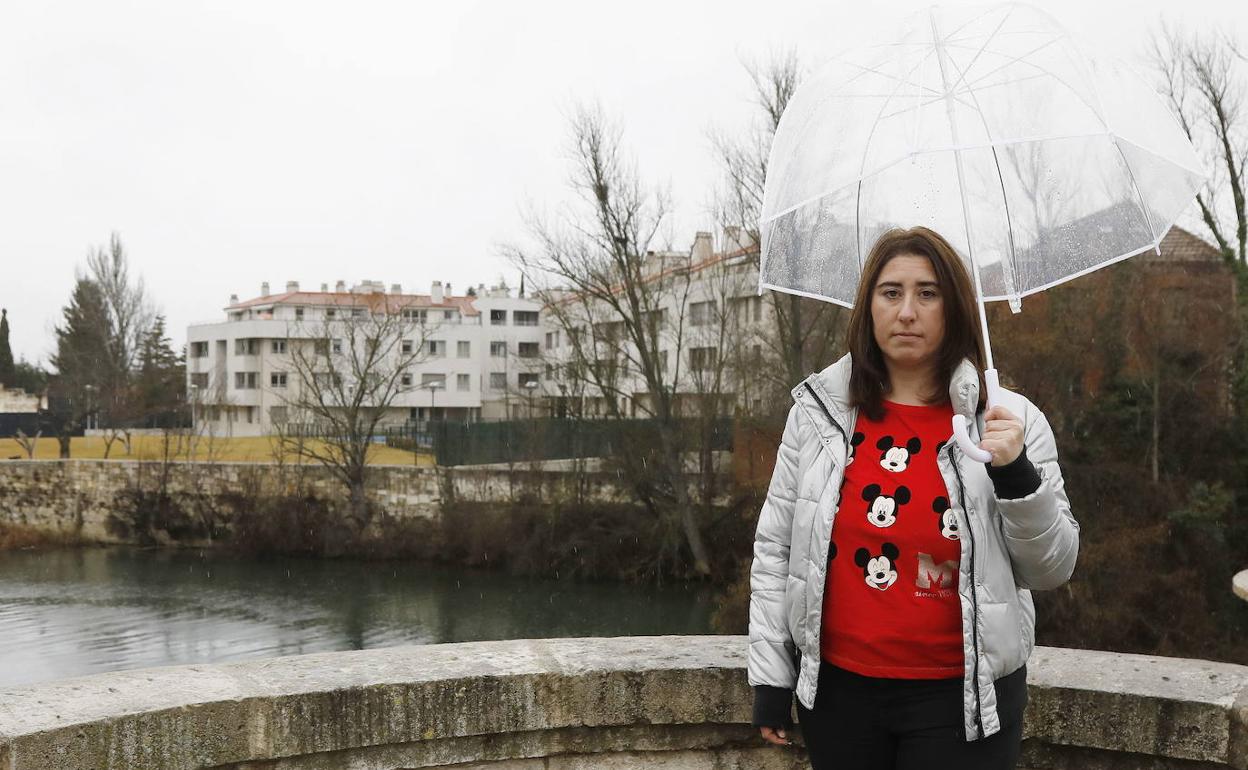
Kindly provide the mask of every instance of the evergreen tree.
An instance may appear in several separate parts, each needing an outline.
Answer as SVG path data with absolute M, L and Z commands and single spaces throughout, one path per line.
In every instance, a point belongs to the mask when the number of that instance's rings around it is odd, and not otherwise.
M 176 424 L 183 400 L 185 373 L 185 363 L 182 357 L 174 352 L 165 331 L 166 320 L 162 315 L 157 315 L 150 330 L 144 335 L 140 343 L 136 398 L 144 424 L 150 427 L 171 427 Z
M 7 309 L 0 309 L 0 385 L 14 387 L 14 376 L 15 370 L 14 361 L 10 345 L 10 331 L 7 316 Z
M 57 373 L 49 387 L 49 408 L 55 419 L 62 457 L 69 457 L 69 437 L 82 428 L 85 417 L 100 410 L 101 398 L 107 396 L 107 386 L 116 379 L 107 345 L 112 337 L 112 325 L 104 296 L 98 285 L 89 279 L 78 278 L 69 305 L 63 309 L 63 323 L 56 328 L 56 351 L 51 361 Z

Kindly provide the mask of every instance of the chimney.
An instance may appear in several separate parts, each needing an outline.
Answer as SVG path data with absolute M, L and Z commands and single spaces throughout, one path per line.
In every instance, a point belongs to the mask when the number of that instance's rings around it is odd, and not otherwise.
M 266 281 L 261 283 L 261 297 L 268 297 L 270 293 L 269 283 Z
M 344 280 L 338 280 L 335 285 L 335 292 L 340 293 L 344 293 L 346 290 L 346 285 Z
M 449 298 L 453 296 L 452 287 L 451 282 L 446 282 L 444 292 L 446 298 L 450 299 Z
M 229 304 L 232 306 L 238 304 L 238 294 L 231 294 L 229 300 Z
M 299 283 L 296 281 L 286 281 L 286 293 L 295 293 L 299 291 Z
M 400 283 L 393 283 L 391 286 L 391 293 L 394 295 L 402 295 L 402 290 Z
M 431 288 L 431 302 L 435 304 L 441 304 L 443 301 L 443 290 L 441 281 L 433 281 Z
M 700 231 L 696 233 L 694 244 L 691 251 L 691 261 L 694 263 L 699 263 L 711 258 L 714 252 L 712 233 L 704 231 Z
M 323 293 L 327 293 L 328 291 L 328 284 L 326 283 L 321 283 L 320 287 L 320 291 Z

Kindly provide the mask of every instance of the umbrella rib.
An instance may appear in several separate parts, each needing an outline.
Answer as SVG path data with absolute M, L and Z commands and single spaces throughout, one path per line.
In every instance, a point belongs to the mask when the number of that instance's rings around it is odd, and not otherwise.
M 950 32 L 939 41 L 939 45 L 943 45 L 954 38 L 952 37 L 962 31 L 962 30 L 998 9 L 998 8 L 990 6 L 977 15 L 969 19 L 959 26 Z
M 856 249 L 860 268 L 864 264 L 861 240 L 861 184 L 871 142 L 880 123 L 882 114 L 893 97 L 889 96 L 881 105 L 880 109 L 863 144 L 862 154 L 856 191 L 854 224 Z M 894 90 L 894 96 L 904 84 L 914 85 L 909 83 L 910 76 L 926 62 L 931 55 L 932 50 L 924 53 L 906 74 L 904 79 L 900 82 Z M 920 89 L 925 88 L 921 83 L 914 87 Z M 898 159 L 895 163 L 902 160 Z
M 850 66 L 856 67 L 866 72 L 870 72 L 892 80 L 898 81 L 899 89 L 901 85 L 909 85 L 917 89 L 922 89 L 934 94 L 939 93 L 934 90 L 921 84 L 915 84 L 910 82 L 904 78 L 898 78 L 897 76 L 863 65 L 852 62 L 845 62 Z M 912 73 L 914 68 L 911 68 Z M 923 57 L 926 58 L 928 54 Z
M 1020 297 L 1026 297 L 1038 293 L 1089 274 L 1147 251 L 1159 249 L 1160 243 L 1164 234 L 1173 226 L 1173 222 L 1163 230 L 1163 235 L 1158 237 L 1152 242 L 1126 253 L 1098 263 L 1092 266 L 1071 274 L 1066 275 L 1037 287 L 1021 292 Z M 1008 300 L 1008 296 L 985 297 L 985 301 L 1001 301 Z
M 1008 67 L 1013 64 L 1021 62 L 1035 67 L 1035 65 L 1026 61 L 1027 58 L 1062 39 L 1060 35 L 1054 35 L 1051 39 L 1031 50 L 1012 58 L 1000 65 L 979 76 L 977 79 L 966 84 L 967 91 L 975 88 L 978 84 L 988 77 Z M 1051 73 L 1037 67 L 1036 69 L 1040 69 L 1041 76 L 1046 75 L 1051 75 Z
M 760 288 L 766 288 L 790 294 L 833 303 L 851 309 L 853 308 L 853 303 L 838 299 L 825 295 L 793 288 L 781 286 L 766 282 L 760 282 Z
M 979 48 L 972 59 L 967 65 L 965 70 L 963 70 L 955 64 L 950 56 L 949 60 L 951 65 L 958 69 L 960 74 L 958 79 L 948 90 L 953 93 L 956 93 L 957 89 L 966 79 L 966 74 L 972 69 L 976 62 L 987 48 L 992 42 L 1013 13 L 1017 6 L 1010 6 L 997 25 Z
M 879 174 L 900 163 L 914 156 L 935 153 L 1001 147 L 1023 143 L 1106 136 L 1106 132 L 1099 131 L 1079 134 L 1048 136 L 1042 135 L 972 144 L 951 145 L 918 150 L 905 154 L 861 174 L 806 198 L 772 215 L 763 218 L 761 222 L 770 222 L 831 194 L 857 184 L 870 177 Z M 1179 164 L 1173 164 L 1187 170 L 1191 170 Z M 1152 150 L 1145 150 L 1155 155 Z
M 1003 268 L 1002 275 L 1008 291 L 1014 288 L 1014 294 L 1018 295 L 1013 277 L 1017 274 L 1017 256 L 1011 215 L 1003 177 L 1001 171 L 996 147 L 992 139 L 992 133 L 981 105 L 974 90 L 967 90 L 974 104 L 974 108 L 978 113 L 991 149 L 1001 191 L 1003 204 L 1005 209 L 1005 218 L 1010 249 L 1010 268 L 1007 273 Z M 949 57 L 950 66 L 959 71 L 959 81 L 964 80 L 967 72 L 975 62 L 968 64 L 966 71 L 962 71 L 953 60 Z

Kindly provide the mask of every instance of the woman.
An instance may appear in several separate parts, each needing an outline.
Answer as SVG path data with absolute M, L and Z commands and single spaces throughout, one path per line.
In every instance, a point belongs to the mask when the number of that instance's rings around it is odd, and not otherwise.
M 1078 525 L 1071 515 L 1050 426 L 1041 411 L 1024 397 L 1003 390 L 1001 404 L 984 410 L 984 356 L 971 279 L 950 244 L 926 227 L 884 233 L 868 255 L 848 329 L 848 355 L 796 387 L 774 473 L 758 525 L 752 566 L 748 674 L 755 691 L 754 722 L 768 742 L 786 745 L 794 690 L 802 733 L 814 768 L 1011 768 L 1019 756 L 1026 691 L 1026 662 L 1034 643 L 1034 609 L 1029 591 L 1055 588 L 1070 578 L 1078 552 Z M 965 414 L 992 461 L 984 465 L 965 456 L 951 437 L 951 416 Z

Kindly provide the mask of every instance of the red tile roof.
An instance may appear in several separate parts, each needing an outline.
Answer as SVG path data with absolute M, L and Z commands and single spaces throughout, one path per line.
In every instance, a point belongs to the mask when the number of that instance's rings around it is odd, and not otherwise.
M 1141 255 L 1146 261 L 1183 262 L 1222 262 L 1222 255 L 1216 247 L 1192 233 L 1174 225 L 1161 240 L 1160 248 L 1161 252 L 1160 257 L 1155 251 L 1148 251 Z

